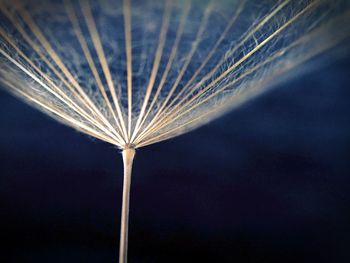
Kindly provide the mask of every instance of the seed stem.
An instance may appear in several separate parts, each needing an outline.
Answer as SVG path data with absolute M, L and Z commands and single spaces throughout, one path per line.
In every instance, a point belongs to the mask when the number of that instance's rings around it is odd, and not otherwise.
M 120 238 L 119 259 L 119 263 L 127 263 L 128 236 L 128 227 L 129 209 L 130 193 L 130 189 L 132 169 L 133 160 L 135 155 L 135 149 L 131 148 L 125 148 L 122 153 L 123 159 L 124 170 L 123 189 L 122 204 L 121 221 Z

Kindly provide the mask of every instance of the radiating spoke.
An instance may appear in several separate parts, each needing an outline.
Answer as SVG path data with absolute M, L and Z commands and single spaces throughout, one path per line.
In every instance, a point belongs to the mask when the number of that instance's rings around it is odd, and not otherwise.
M 131 128 L 132 124 L 132 46 L 131 25 L 131 5 L 130 0 L 123 0 L 123 8 L 124 22 L 125 44 L 126 55 L 127 75 L 127 85 L 128 107 L 128 124 L 127 133 L 128 141 L 130 141 Z

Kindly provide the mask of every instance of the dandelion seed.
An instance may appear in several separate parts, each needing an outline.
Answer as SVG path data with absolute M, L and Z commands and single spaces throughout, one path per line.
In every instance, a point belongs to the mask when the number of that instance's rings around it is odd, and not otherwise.
M 350 3 L 345 0 L 306 0 L 252 1 L 244 0 L 188 1 L 183 0 L 175 1 L 101 0 L 97 1 L 81 0 L 77 1 L 65 0 L 40 1 L 36 0 L 1 0 L 0 5 L 0 83 L 5 89 L 61 122 L 89 135 L 115 145 L 123 151 L 124 179 L 119 263 L 127 261 L 129 199 L 131 172 L 135 149 L 175 137 L 198 127 L 254 96 L 265 91 L 294 68 L 307 60 L 332 48 L 348 39 L 350 35 L 349 29 L 345 27 L 350 17 Z

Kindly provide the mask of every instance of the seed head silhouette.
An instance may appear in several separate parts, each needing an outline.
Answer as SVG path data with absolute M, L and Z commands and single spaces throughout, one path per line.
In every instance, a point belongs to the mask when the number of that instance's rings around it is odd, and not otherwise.
M 124 164 L 124 180 L 119 263 L 127 261 L 129 199 L 131 172 L 135 149 L 169 139 L 199 127 L 253 97 L 265 91 L 286 76 L 305 61 L 337 46 L 349 38 L 350 32 L 346 26 L 350 17 L 349 0 L 280 0 L 276 1 L 262 0 L 211 0 L 169 0 L 161 1 L 121 0 L 76 1 L 2 0 L 0 4 L 0 85 L 28 103 L 63 123 L 91 136 L 112 144 L 122 149 Z

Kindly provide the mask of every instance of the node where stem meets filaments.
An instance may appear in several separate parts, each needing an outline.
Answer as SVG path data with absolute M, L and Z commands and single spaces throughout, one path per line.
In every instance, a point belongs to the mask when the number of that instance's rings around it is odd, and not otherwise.
M 347 24 L 350 19 L 350 0 L 181 0 L 177 1 L 135 0 L 47 0 L 1 0 L 0 8 L 0 85 L 15 95 L 61 122 L 91 136 L 112 144 L 123 150 L 124 166 L 124 185 L 121 242 L 121 262 L 126 261 L 127 225 L 131 167 L 134 148 L 139 148 L 177 136 L 200 126 L 247 100 L 265 91 L 278 81 L 287 77 L 292 70 L 310 58 L 348 42 L 350 34 Z

